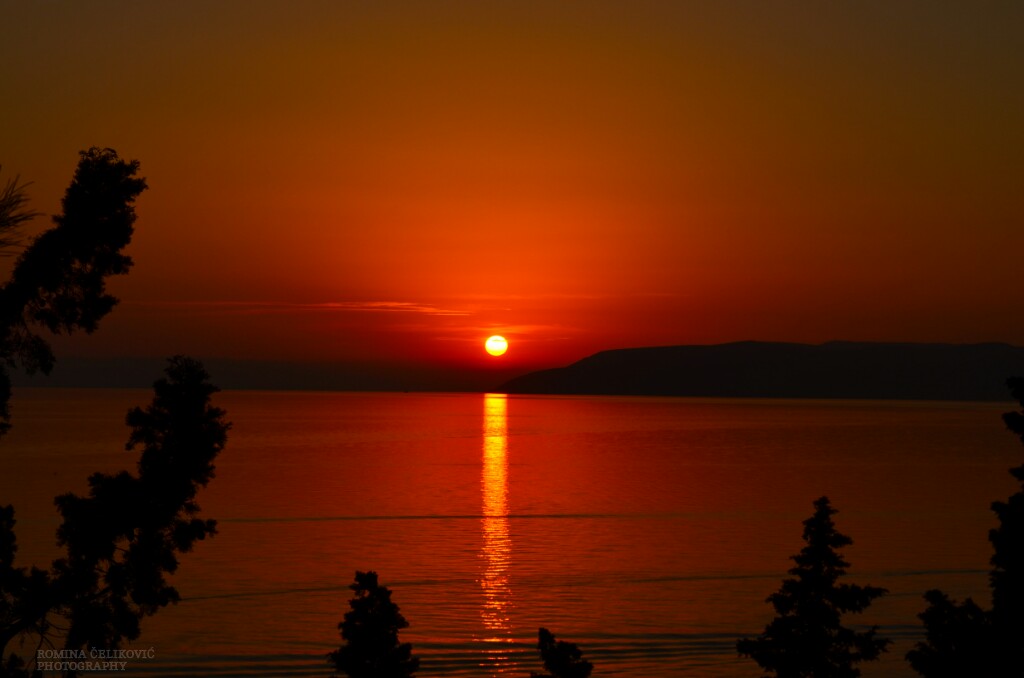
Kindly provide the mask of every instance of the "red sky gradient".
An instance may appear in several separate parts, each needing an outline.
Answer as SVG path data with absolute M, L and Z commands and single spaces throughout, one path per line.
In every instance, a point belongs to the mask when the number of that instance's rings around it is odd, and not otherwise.
M 0 31 L 0 159 L 4 175 L 30 180 L 34 208 L 55 213 L 81 148 L 100 144 L 140 161 L 151 188 L 139 199 L 133 271 L 112 286 L 123 302 L 94 336 L 59 341 L 58 357 L 160 356 L 182 352 L 210 358 L 418 364 L 437 367 L 526 369 L 564 364 L 605 348 L 744 340 L 1004 341 L 1024 345 L 1024 296 L 1020 260 L 1024 245 L 1024 42 L 1024 5 L 1012 2 L 941 7 L 929 2 L 829 3 L 363 3 L 254 1 L 243 3 L 32 2 L 7 5 Z M 498 360 L 484 354 L 483 340 L 496 332 L 509 338 L 509 352 Z

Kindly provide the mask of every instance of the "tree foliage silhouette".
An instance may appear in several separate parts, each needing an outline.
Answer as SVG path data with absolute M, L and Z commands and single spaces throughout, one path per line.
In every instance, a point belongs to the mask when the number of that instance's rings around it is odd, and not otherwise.
M 541 627 L 538 632 L 538 647 L 544 666 L 548 673 L 544 674 L 531 673 L 531 678 L 589 678 L 593 668 L 592 664 L 582 658 L 582 653 L 575 644 L 564 641 L 557 641 L 555 637 L 548 629 Z
M 963 676 L 993 677 L 1001 675 L 1000 668 L 1003 664 L 1003 659 L 997 655 L 998 644 L 992 636 L 991 615 L 969 598 L 961 603 L 952 600 L 940 590 L 930 590 L 924 595 L 929 607 L 919 615 L 925 627 L 926 635 L 925 640 L 916 644 L 915 648 L 907 653 L 906 658 L 917 672 L 929 678 L 959 678 Z
M 92 332 L 118 301 L 105 290 L 108 276 L 127 273 L 133 261 L 121 252 L 129 243 L 135 226 L 134 200 L 146 187 L 145 179 L 136 176 L 139 162 L 121 160 L 115 150 L 94 147 L 82 152 L 73 178 L 62 200 L 62 214 L 53 217 L 54 226 L 37 236 L 16 260 L 10 279 L 0 289 L 0 436 L 9 429 L 10 368 L 18 365 L 28 373 L 49 373 L 55 360 L 52 350 L 38 330 L 58 334 L 81 330 Z M 7 182 L 0 196 L 0 247 L 9 249 L 18 242 L 17 230 L 36 213 L 28 211 L 24 185 L 15 180 Z
M 832 518 L 837 511 L 832 508 L 826 496 L 814 501 L 815 513 L 804 522 L 803 538 L 806 543 L 800 553 L 792 557 L 796 566 L 788 571 L 793 578 L 784 580 L 780 590 L 767 598 L 778 614 L 758 637 L 740 639 L 737 643 L 738 654 L 751 657 L 767 672 L 782 678 L 854 678 L 861 674 L 856 664 L 878 658 L 890 641 L 877 635 L 877 626 L 859 633 L 840 624 L 844 614 L 861 612 L 887 591 L 881 588 L 837 583 L 849 566 L 838 550 L 853 543 L 849 537 L 836 531 Z
M 199 361 L 179 356 L 170 359 L 163 378 L 154 383 L 154 397 L 149 407 L 130 409 L 125 420 L 131 430 L 126 450 L 142 449 L 135 474 L 125 471 L 112 475 L 97 472 L 89 478 L 89 496 L 66 494 L 54 499 L 63 520 L 58 530 L 58 541 L 67 554 L 54 562 L 51 572 L 13 567 L 15 550 L 13 507 L 0 508 L 0 651 L 22 634 L 38 635 L 42 643 L 52 633 L 62 636 L 65 649 L 117 649 L 123 640 L 138 638 L 141 619 L 180 599 L 177 591 L 164 578 L 178 569 L 180 554 L 189 552 L 196 542 L 216 533 L 215 521 L 200 518 L 196 494 L 214 475 L 214 461 L 225 445 L 230 424 L 224 420 L 224 411 L 209 402 L 216 390 Z M 6 660 L 7 673 L 14 676 L 25 663 L 13 651 Z
M 391 592 L 387 587 L 379 585 L 377 575 L 374 571 L 362 572 L 356 571 L 354 583 L 348 587 L 355 593 L 349 604 L 351 608 L 338 625 L 344 644 L 336 651 L 329 653 L 328 658 L 337 670 L 353 678 L 401 678 L 413 676 L 419 665 L 419 659 L 412 655 L 411 643 L 399 643 L 398 632 L 409 626 L 396 604 L 391 601 Z
M 23 634 L 31 634 L 42 639 L 51 627 L 47 617 L 55 602 L 52 583 L 49 573 L 34 567 L 29 570 L 13 567 L 17 548 L 14 530 L 15 522 L 13 506 L 0 507 L 0 676 L 28 676 L 23 658 L 14 652 L 7 653 L 6 648 L 10 643 Z
M 966 675 L 984 676 L 997 678 L 1024 675 L 1024 465 L 1010 469 L 1011 475 L 1022 484 L 1022 489 L 1012 495 L 1005 502 L 997 501 L 990 506 L 998 518 L 998 526 L 990 531 L 989 539 L 993 547 L 989 579 L 992 605 L 990 610 L 983 610 L 970 597 L 960 604 L 951 600 L 941 590 L 930 590 L 924 595 L 929 607 L 919 616 L 925 625 L 926 638 L 905 655 L 912 667 L 925 678 L 943 678 Z M 1008 429 L 1024 440 L 1024 378 L 1016 377 L 1006 381 L 1012 396 L 1019 404 L 1022 410 L 1005 413 L 1002 417 Z

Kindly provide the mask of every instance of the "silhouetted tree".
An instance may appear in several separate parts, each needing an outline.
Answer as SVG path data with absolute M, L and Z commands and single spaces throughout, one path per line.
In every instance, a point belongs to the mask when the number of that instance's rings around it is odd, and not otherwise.
M 1010 496 L 1006 502 L 993 502 L 992 507 L 1000 523 L 988 534 L 994 550 L 991 562 L 990 582 L 992 590 L 992 621 L 998 635 L 1013 647 L 1007 646 L 1017 675 L 1024 675 L 1024 464 L 1010 469 L 1010 473 L 1022 485 L 1022 489 Z M 1013 398 L 1017 400 L 1021 408 L 1020 412 L 1010 411 L 1003 416 L 1006 427 L 1024 442 L 1024 378 L 1011 378 L 1007 382 Z
M 991 506 L 998 519 L 998 526 L 990 531 L 989 539 L 993 547 L 989 580 L 992 593 L 992 609 L 986 612 L 969 598 L 962 603 L 953 602 L 940 590 L 931 590 L 924 594 L 929 606 L 920 616 L 925 626 L 926 638 L 905 656 L 916 671 L 927 678 L 942 678 L 964 675 L 995 677 L 1024 677 L 1024 465 L 1009 469 L 1012 476 L 1022 484 L 1022 490 L 1011 495 L 1006 502 L 995 501 Z M 1024 378 L 1010 378 L 1007 383 L 1013 397 L 1021 406 L 1021 412 L 1012 411 L 1002 415 L 1007 427 L 1024 441 Z
M 544 674 L 531 673 L 531 678 L 589 678 L 593 668 L 592 664 L 582 658 L 582 653 L 575 644 L 564 641 L 558 641 L 548 629 L 541 627 L 538 632 L 538 647 L 544 666 L 548 673 Z
M 412 646 L 408 643 L 399 643 L 398 632 L 408 626 L 397 605 L 391 601 L 391 592 L 387 587 L 379 585 L 377 575 L 374 571 L 362 572 L 356 571 L 354 583 L 348 586 L 355 594 L 349 603 L 351 607 L 338 627 L 345 642 L 339 649 L 328 654 L 328 658 L 338 672 L 342 672 L 353 678 L 401 678 L 413 676 L 419 665 L 419 659 L 411 654 Z
M 210 396 L 217 391 L 199 361 L 179 356 L 171 359 L 163 378 L 154 383 L 154 399 L 148 407 L 130 409 L 125 421 L 131 429 L 126 449 L 142 448 L 136 473 L 94 474 L 89 479 L 89 496 L 66 494 L 54 499 L 63 521 L 58 530 L 58 543 L 66 548 L 66 556 L 54 561 L 52 572 L 14 567 L 13 507 L 0 508 L 0 652 L 16 637 L 30 633 L 43 638 L 57 630 L 66 649 L 117 649 L 122 640 L 138 638 L 141 619 L 180 599 L 177 592 L 164 577 L 177 571 L 179 554 L 190 552 L 195 542 L 216 534 L 215 521 L 198 518 L 200 508 L 195 499 L 198 489 L 207 485 L 214 473 L 214 459 L 224 447 L 230 424 L 224 421 L 224 411 L 210 404 Z M 23 662 L 13 651 L 6 662 L 13 673 Z M 53 618 L 60 618 L 61 628 L 56 628 Z
M 951 600 L 940 590 L 930 590 L 924 596 L 930 606 L 918 616 L 925 625 L 926 639 L 906 654 L 906 658 L 917 672 L 929 678 L 960 678 L 964 676 L 982 676 L 990 678 L 1001 675 L 999 669 L 1003 660 L 997 655 L 998 644 L 993 637 L 990 615 L 969 598 L 960 604 Z
M 114 150 L 94 148 L 82 152 L 74 176 L 62 200 L 62 214 L 54 217 L 54 227 L 37 236 L 18 258 L 8 282 L 0 288 L 0 435 L 9 428 L 9 409 L 10 385 L 8 368 L 20 365 L 27 373 L 49 373 L 54 363 L 53 351 L 37 330 L 42 329 L 57 334 L 82 330 L 90 333 L 118 301 L 105 290 L 106 277 L 127 273 L 133 261 L 121 251 L 130 243 L 135 217 L 133 202 L 146 187 L 145 179 L 137 177 L 138 161 L 122 161 Z M 7 183 L 0 195 L 0 248 L 17 243 L 17 229 L 35 214 L 26 209 L 25 186 L 15 180 Z
M 50 627 L 47 617 L 55 602 L 49 573 L 34 567 L 29 570 L 13 567 L 17 548 L 14 530 L 15 521 L 13 506 L 0 507 L 0 676 L 11 677 L 28 676 L 23 659 L 14 651 L 8 655 L 5 648 L 19 636 L 28 635 L 41 639 L 45 637 Z
M 758 637 L 740 639 L 737 643 L 738 654 L 753 658 L 764 670 L 781 678 L 854 678 L 861 674 L 856 664 L 878 658 L 891 641 L 877 636 L 877 626 L 860 633 L 841 625 L 842 614 L 862 612 L 875 599 L 887 592 L 883 588 L 836 583 L 849 566 L 837 550 L 852 544 L 852 539 L 836 531 L 832 518 L 837 511 L 831 507 L 827 496 L 814 501 L 815 514 L 804 522 L 803 538 L 807 545 L 791 559 L 797 564 L 789 572 L 794 578 L 784 580 L 780 590 L 767 598 L 778 614 Z

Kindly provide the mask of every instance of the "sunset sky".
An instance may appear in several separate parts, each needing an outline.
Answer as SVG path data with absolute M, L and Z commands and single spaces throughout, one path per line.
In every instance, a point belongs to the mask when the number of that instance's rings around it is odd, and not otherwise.
M 97 144 L 139 161 L 150 188 L 140 199 L 131 273 L 111 286 L 123 302 L 94 335 L 57 341 L 58 358 L 137 358 L 184 353 L 206 358 L 424 368 L 501 374 L 564 364 L 615 347 L 758 340 L 1001 341 L 1024 345 L 1024 3 L 604 2 L 44 2 L 0 4 L 0 180 L 17 174 L 29 182 L 33 208 L 54 214 L 81 150 Z M 491 333 L 507 336 L 510 350 L 498 359 L 485 354 L 482 343 Z

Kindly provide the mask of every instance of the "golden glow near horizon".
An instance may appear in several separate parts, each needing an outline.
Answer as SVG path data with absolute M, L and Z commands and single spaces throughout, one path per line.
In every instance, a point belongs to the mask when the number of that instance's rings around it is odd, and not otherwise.
M 711 2 L 305 3 L 299 13 L 278 2 L 203 3 L 200 32 L 193 3 L 54 3 L 7 3 L 3 54 L 19 66 L 5 73 L 4 143 L 0 181 L 20 174 L 38 212 L 57 213 L 81 146 L 96 143 L 138 160 L 150 187 L 139 199 L 132 272 L 110 284 L 121 302 L 97 336 L 61 337 L 57 355 L 98 358 L 185 353 L 240 359 L 413 367 L 443 372 L 564 366 L 602 349 L 756 339 L 816 343 L 829 340 L 1024 343 L 1024 296 L 1018 259 L 1023 248 L 1024 100 L 1016 86 L 1024 67 L 1019 35 L 1024 3 L 995 4 L 903 2 L 816 3 Z M 512 334 L 517 348 L 496 360 L 479 350 L 481 327 Z M 47 226 L 41 217 L 27 235 Z
M 506 339 L 499 335 L 493 335 L 486 340 L 485 344 L 485 348 L 488 353 L 493 356 L 500 356 L 506 353 L 508 347 L 508 343 Z
M 488 634 L 483 640 L 490 643 L 511 642 L 511 629 L 509 617 L 511 602 L 511 592 L 509 584 L 509 568 L 511 561 L 511 542 L 508 514 L 508 477 L 507 397 L 503 394 L 484 394 L 482 468 L 482 527 L 483 545 L 481 553 L 483 568 L 480 584 L 483 593 L 482 622 Z M 501 650 L 487 655 L 496 662 L 507 657 Z

